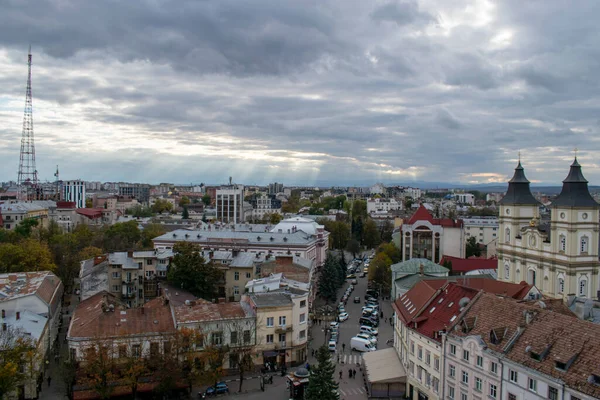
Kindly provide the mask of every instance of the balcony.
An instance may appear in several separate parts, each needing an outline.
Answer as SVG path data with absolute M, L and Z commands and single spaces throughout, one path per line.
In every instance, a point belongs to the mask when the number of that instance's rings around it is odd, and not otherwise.
M 123 280 L 123 285 L 132 285 L 136 283 L 138 283 L 133 280 Z
M 122 293 L 122 298 L 125 299 L 132 299 L 136 297 L 136 293 L 134 292 L 130 292 L 132 293 Z
M 279 334 L 282 333 L 292 332 L 293 330 L 293 326 L 289 325 L 290 326 L 287 326 L 283 325 L 285 326 L 280 326 L 275 328 L 275 333 Z
M 284 342 L 279 342 L 275 343 L 274 349 L 277 350 L 283 350 L 287 348 L 287 342 L 283 341 Z

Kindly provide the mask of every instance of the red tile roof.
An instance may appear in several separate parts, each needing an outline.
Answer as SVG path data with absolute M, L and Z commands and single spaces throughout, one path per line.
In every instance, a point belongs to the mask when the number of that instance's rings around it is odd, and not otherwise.
M 102 216 L 102 212 L 105 210 L 101 208 L 79 208 L 75 211 L 79 214 L 87 217 L 93 219 L 101 218 Z
M 223 303 L 211 303 L 202 301 L 190 306 L 185 305 L 174 308 L 175 319 L 177 323 L 186 323 L 212 321 L 230 319 L 245 318 L 247 315 L 239 302 Z
M 528 295 L 533 286 L 524 282 L 518 284 L 500 281 L 484 277 L 464 277 L 448 277 L 448 279 L 428 279 L 426 278 L 421 281 L 431 288 L 437 290 L 443 286 L 448 282 L 455 282 L 463 286 L 490 293 L 502 295 L 520 300 L 527 298 Z
M 57 208 L 76 208 L 76 202 L 64 201 L 58 201 L 56 202 Z
M 402 319 L 405 324 L 409 323 L 413 318 L 417 316 L 420 310 L 435 293 L 438 288 L 434 288 L 425 281 L 421 281 L 403 295 L 398 298 L 393 304 L 393 308 L 395 309 L 397 315 Z
M 468 258 L 468 259 L 449 256 L 443 256 L 439 263 L 440 265 L 444 266 L 444 263 L 448 261 L 451 263 L 451 268 L 452 272 L 457 273 L 465 273 L 471 271 L 483 269 L 497 269 L 498 261 L 496 258 L 485 259 L 477 258 Z
M 462 227 L 464 221 L 460 220 L 455 220 L 447 218 L 443 219 L 434 219 L 427 209 L 421 204 L 417 211 L 412 216 L 409 220 L 407 224 L 412 225 L 420 221 L 427 221 L 434 225 L 439 225 L 445 227 Z
M 67 336 L 69 338 L 99 338 L 122 337 L 137 335 L 156 335 L 175 332 L 175 326 L 171 314 L 170 307 L 159 298 L 154 300 L 139 308 L 129 308 L 112 294 L 102 291 L 80 303 L 74 311 Z

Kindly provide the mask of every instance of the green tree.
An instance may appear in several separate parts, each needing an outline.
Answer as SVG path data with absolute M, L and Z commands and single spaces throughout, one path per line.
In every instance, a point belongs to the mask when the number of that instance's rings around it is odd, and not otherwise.
M 0 272 L 20 272 L 43 271 L 49 270 L 55 272 L 56 266 L 53 261 L 52 254 L 46 244 L 34 239 L 25 239 L 16 244 L 8 243 L 0 244 Z
M 277 213 L 271 213 L 269 217 L 269 223 L 273 225 L 275 225 L 279 223 L 282 219 L 283 218 L 281 214 Z
M 98 341 L 92 344 L 84 350 L 84 358 L 81 364 L 81 372 L 84 374 L 83 383 L 91 387 L 101 399 L 109 399 L 115 387 L 113 384 L 117 377 L 115 370 L 115 355 L 112 342 Z
M 188 196 L 182 196 L 179 201 L 179 205 L 180 207 L 184 207 L 190 204 L 190 200 Z
M 377 246 L 381 243 L 380 233 L 376 223 L 372 219 L 368 218 L 363 227 L 363 243 L 366 248 L 369 249 L 375 248 Z
M 168 281 L 176 287 L 181 288 L 190 292 L 196 296 L 210 301 L 216 297 L 218 284 L 222 279 L 223 274 L 218 268 L 211 263 L 206 263 L 200 252 L 200 247 L 195 244 L 187 242 L 177 242 L 172 250 L 176 253 L 171 264 L 167 277 Z
M 388 243 L 384 243 L 379 246 L 376 251 L 378 253 L 383 253 L 389 257 L 393 265 L 394 264 L 402 261 L 402 254 L 400 250 L 394 243 L 390 242 Z
M 319 284 L 319 292 L 321 296 L 328 301 L 334 301 L 337 297 L 337 290 L 339 287 L 340 274 L 339 273 L 339 264 L 334 256 L 329 252 L 326 258 L 320 277 Z
M 152 248 L 153 244 L 152 239 L 153 239 L 166 233 L 163 225 L 155 223 L 152 223 L 145 226 L 141 232 L 142 242 L 142 248 Z
M 366 201 L 360 200 L 355 200 L 352 205 L 352 217 L 355 221 L 359 218 L 366 219 L 367 217 L 367 205 Z
M 317 351 L 316 357 L 318 362 L 316 366 L 312 366 L 310 371 L 309 384 L 305 393 L 305 400 L 339 400 L 339 394 L 338 389 L 339 385 L 335 380 L 334 374 L 335 372 L 335 365 L 332 363 L 330 353 L 327 347 L 323 345 Z
M 413 197 L 406 197 L 404 203 L 405 201 L 405 207 L 406 209 L 410 209 L 411 208 L 414 201 L 412 198 Z
M 356 258 L 356 256 L 360 251 L 360 245 L 358 241 L 356 239 L 352 238 L 353 239 L 348 240 L 346 247 L 346 251 L 352 253 L 353 257 Z
M 344 252 L 340 250 L 340 256 L 338 257 L 339 273 L 340 278 L 339 282 L 338 287 L 342 287 L 345 281 L 346 281 L 347 271 L 347 264 L 345 258 Z
M 475 237 L 472 236 L 467 239 L 466 246 L 466 258 L 473 257 L 471 256 L 480 257 L 481 255 L 481 249 L 477 243 Z
M 93 208 L 93 203 L 92 199 L 89 199 L 89 198 L 85 200 L 85 208 Z
M 114 224 L 107 229 L 104 234 L 104 249 L 108 252 L 133 250 L 142 237 L 136 221 L 129 221 L 127 222 Z
M 35 354 L 35 347 L 32 341 L 17 330 L 11 327 L 0 330 L 0 399 L 3 399 L 9 393 L 15 390 L 17 386 L 26 376 L 27 372 L 27 368 L 21 368 L 21 366 L 26 366 L 28 354 Z
M 392 260 L 384 253 L 380 251 L 371 262 L 369 268 L 369 281 L 373 282 L 375 286 L 384 292 L 389 292 L 391 285 L 391 271 L 390 267 L 392 264 Z
M 205 194 L 202 198 L 202 202 L 203 202 L 205 206 L 210 206 L 211 204 L 212 199 L 210 195 L 209 194 Z
M 166 211 L 170 213 L 173 209 L 173 204 L 167 200 L 165 199 L 157 199 L 154 203 L 151 208 L 152 212 L 161 214 Z
M 189 213 L 187 205 L 185 205 L 184 207 L 183 205 L 182 219 L 189 219 Z
M 37 219 L 31 218 L 26 218 L 20 222 L 15 228 L 15 233 L 24 238 L 29 238 L 31 235 L 33 229 L 39 225 L 39 223 Z
M 389 220 L 385 220 L 381 226 L 380 227 L 380 237 L 383 242 L 389 242 L 392 240 L 392 236 L 394 228 L 393 223 Z
M 152 217 L 153 213 L 151 208 L 142 206 L 138 204 L 126 210 L 126 214 L 132 215 L 133 217 L 140 218 Z

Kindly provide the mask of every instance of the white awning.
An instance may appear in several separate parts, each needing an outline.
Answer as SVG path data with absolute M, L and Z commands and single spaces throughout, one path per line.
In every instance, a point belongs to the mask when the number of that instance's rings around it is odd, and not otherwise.
M 372 352 L 363 353 L 363 362 L 367 376 L 367 380 L 371 383 L 383 383 L 406 382 L 407 376 L 394 347 Z

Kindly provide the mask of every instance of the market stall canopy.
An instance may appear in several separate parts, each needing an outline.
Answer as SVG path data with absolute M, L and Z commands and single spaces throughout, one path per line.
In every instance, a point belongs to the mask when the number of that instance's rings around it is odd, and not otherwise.
M 367 380 L 371 383 L 399 383 L 406 382 L 407 378 L 405 369 L 404 369 L 394 348 L 389 348 L 387 349 L 363 353 L 363 361 L 367 376 Z

